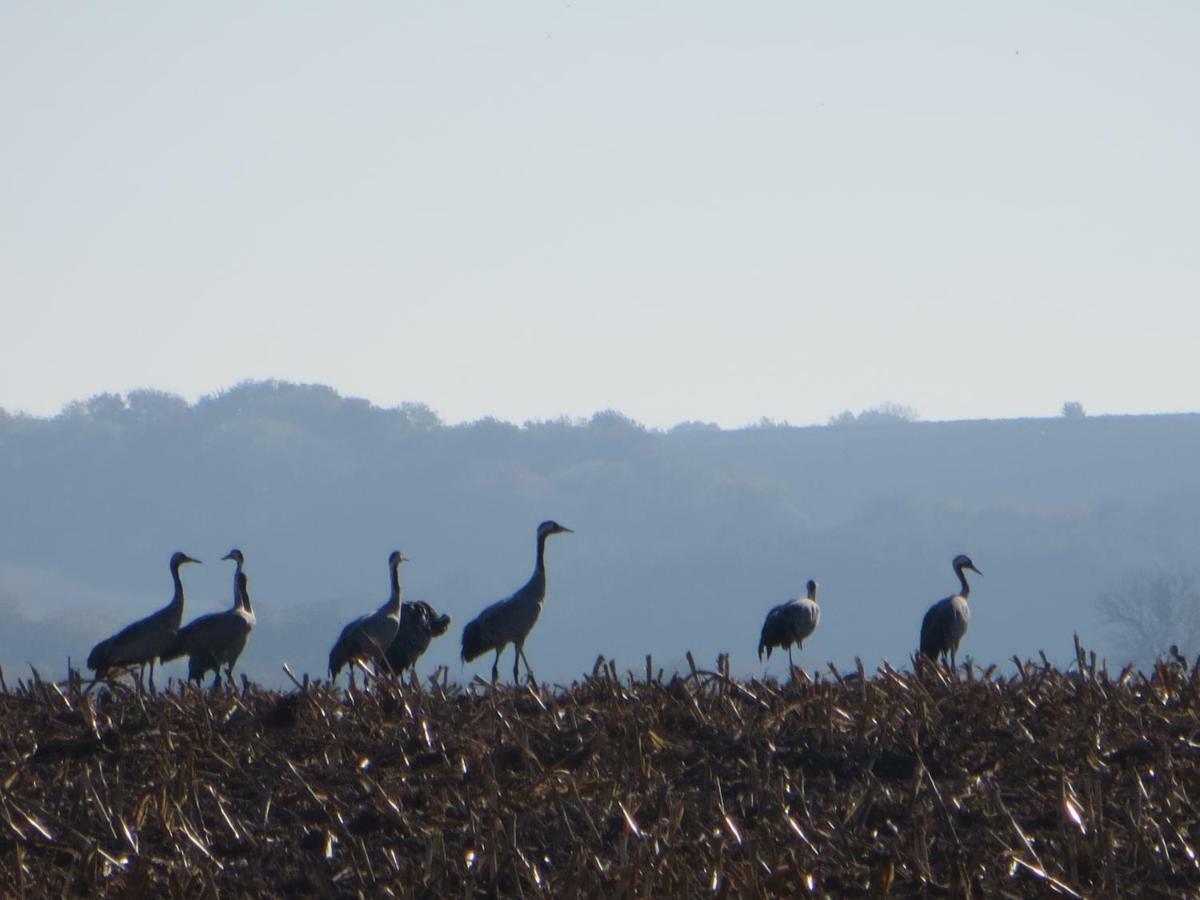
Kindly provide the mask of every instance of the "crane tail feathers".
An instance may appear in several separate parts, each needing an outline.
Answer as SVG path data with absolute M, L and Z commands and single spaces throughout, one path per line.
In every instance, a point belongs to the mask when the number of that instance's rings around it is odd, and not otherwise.
M 488 648 L 484 642 L 482 632 L 477 622 L 472 621 L 465 626 L 462 637 L 462 647 L 461 658 L 463 662 L 471 661 L 484 653 Z
M 185 643 L 177 637 L 171 641 L 160 655 L 159 660 L 163 662 L 171 661 L 180 658 L 188 653 Z
M 94 671 L 100 671 L 108 668 L 108 650 L 109 642 L 105 640 L 96 645 L 92 650 L 89 655 L 86 662 L 87 667 Z
M 190 656 L 189 661 L 188 680 L 201 681 L 209 670 L 219 673 L 219 665 L 211 655 L 207 653 L 199 653 Z
M 930 627 L 923 627 L 921 633 L 919 647 L 920 654 L 931 660 L 936 661 L 937 657 L 944 649 L 937 637 L 935 628 Z
M 922 620 L 920 633 L 919 648 L 919 653 L 928 658 L 935 661 L 937 656 L 941 649 L 937 634 L 938 630 L 935 620 L 937 604 L 928 610 Z

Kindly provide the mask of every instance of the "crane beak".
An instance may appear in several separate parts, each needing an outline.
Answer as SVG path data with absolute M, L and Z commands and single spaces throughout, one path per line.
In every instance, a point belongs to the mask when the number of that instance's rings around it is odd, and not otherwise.
M 201 561 L 197 559 L 186 556 L 185 557 L 184 561 L 191 563 L 201 564 Z
M 573 529 L 563 526 L 559 526 L 559 532 L 574 533 Z
M 231 552 L 227 554 L 220 559 L 225 560 L 233 560 L 235 559 Z
M 974 572 L 982 577 L 983 573 L 972 564 L 967 568 L 969 568 Z

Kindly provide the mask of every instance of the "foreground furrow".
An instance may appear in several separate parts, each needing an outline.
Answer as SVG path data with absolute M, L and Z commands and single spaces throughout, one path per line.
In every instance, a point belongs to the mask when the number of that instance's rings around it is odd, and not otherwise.
M 1185 895 L 1200 890 L 1200 814 L 1191 795 L 1200 783 L 1200 672 L 1174 667 L 1116 678 L 1083 666 L 1083 675 L 1027 664 L 1011 679 L 989 673 L 955 680 L 933 670 L 920 677 L 891 670 L 777 684 L 733 681 L 721 670 L 668 679 L 625 675 L 608 663 L 566 689 L 384 683 L 348 694 L 317 683 L 284 695 L 247 685 L 243 691 L 184 689 L 154 696 L 28 681 L 0 695 L 4 770 L 0 800 L 0 893 L 192 897 L 201 895 L 542 896 L 604 895 L 1027 896 Z

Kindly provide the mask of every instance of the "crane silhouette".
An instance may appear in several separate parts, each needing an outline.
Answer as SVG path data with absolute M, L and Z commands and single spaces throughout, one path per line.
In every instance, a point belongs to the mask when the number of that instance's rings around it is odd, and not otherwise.
M 414 668 L 418 659 L 427 649 L 433 638 L 445 634 L 451 622 L 450 615 L 439 615 L 428 603 L 418 601 L 402 603 L 397 633 L 387 650 L 386 660 L 393 672 L 399 674 L 410 668 Z
M 221 559 L 234 561 L 236 565 L 233 582 L 233 606 L 228 610 L 199 617 L 182 628 L 162 655 L 162 661 L 169 661 L 185 655 L 189 657 L 188 679 L 201 682 L 208 671 L 214 672 L 213 688 L 219 687 L 221 679 L 221 666 L 225 667 L 226 676 L 232 683 L 232 669 L 241 654 L 256 623 L 248 591 L 248 576 L 243 572 L 244 557 L 240 550 L 235 549 Z
M 399 550 L 391 552 L 388 560 L 391 582 L 391 592 L 387 601 L 375 611 L 354 620 L 344 627 L 330 652 L 329 661 L 329 671 L 331 679 L 335 679 L 340 671 L 347 663 L 351 663 L 350 682 L 354 686 L 353 661 L 365 662 L 382 658 L 395 638 L 398 630 L 401 605 L 401 593 L 398 569 L 401 563 L 408 561 Z
M 968 602 L 970 587 L 963 570 L 968 569 L 982 576 L 968 556 L 960 554 L 952 561 L 953 568 L 960 582 L 960 589 L 958 593 L 945 598 L 932 605 L 923 618 L 920 635 L 920 654 L 936 663 L 939 657 L 949 655 L 951 669 L 956 671 L 956 652 L 959 644 L 969 627 L 970 617 Z
M 529 680 L 533 681 L 533 674 L 523 651 L 523 645 L 539 616 L 546 591 L 546 579 L 544 559 L 545 543 L 549 536 L 560 533 L 573 533 L 571 529 L 560 525 L 551 519 L 541 523 L 537 529 L 537 553 L 534 571 L 528 582 L 509 597 L 487 607 L 472 621 L 465 626 L 462 635 L 462 661 L 471 661 L 489 650 L 495 650 L 492 674 L 493 683 L 498 679 L 498 663 L 502 650 L 511 642 L 514 646 L 514 682 L 519 681 L 519 662 L 524 660 Z
M 810 579 L 806 585 L 807 595 L 803 598 L 794 598 L 773 608 L 768 612 L 762 629 L 758 651 L 760 662 L 765 649 L 768 660 L 774 647 L 787 648 L 789 655 L 789 667 L 793 668 L 792 649 L 793 643 L 802 649 L 803 640 L 814 632 L 820 620 L 820 608 L 816 601 L 817 583 Z
M 170 569 L 174 585 L 174 592 L 171 600 L 165 607 L 142 619 L 130 624 L 114 635 L 98 643 L 91 651 L 87 660 L 87 666 L 94 671 L 96 680 L 106 677 L 112 669 L 139 666 L 139 685 L 146 663 L 150 666 L 149 677 L 150 690 L 154 690 L 153 671 L 155 662 L 175 638 L 182 620 L 184 605 L 184 592 L 179 570 L 183 564 L 201 562 L 180 551 L 171 556 Z

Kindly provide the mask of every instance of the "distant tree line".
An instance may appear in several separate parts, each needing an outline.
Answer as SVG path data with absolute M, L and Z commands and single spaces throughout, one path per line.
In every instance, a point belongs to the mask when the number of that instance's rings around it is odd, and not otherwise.
M 919 614 L 954 585 L 948 561 L 966 551 L 987 575 L 975 585 L 973 626 L 963 653 L 992 661 L 1069 644 L 1076 630 L 1098 648 L 1103 634 L 1112 657 L 1143 659 L 1195 640 L 1190 589 L 1161 579 L 1125 590 L 1123 572 L 1172 571 L 1200 545 L 1200 416 L 1072 417 L 943 423 L 919 421 L 916 411 L 893 403 L 835 417 L 830 426 L 798 427 L 772 421 L 733 431 L 694 421 L 655 431 L 610 408 L 589 417 L 511 423 L 492 418 L 450 426 L 422 402 L 383 408 L 323 386 L 266 381 L 243 383 L 193 403 L 153 389 L 97 395 L 46 418 L 0 412 L 0 603 L 7 620 L 0 634 L 0 664 L 60 665 L 135 615 L 163 605 L 168 587 L 166 561 L 175 549 L 214 560 L 236 544 L 246 551 L 260 625 L 244 657 L 251 677 L 277 677 L 281 659 L 319 673 L 338 625 L 384 598 L 386 554 L 399 548 L 414 560 L 404 573 L 410 599 L 427 599 L 459 623 L 528 575 L 532 528 L 551 517 L 578 532 L 553 558 L 548 606 L 532 639 L 548 673 L 578 671 L 580 653 L 669 662 L 730 651 L 749 665 L 764 611 L 815 578 L 828 601 L 812 660 L 906 659 L 915 647 Z M 188 573 L 190 614 L 228 606 L 228 586 L 204 565 Z M 452 639 L 431 647 L 432 661 L 458 664 Z M 1095 598 L 1119 590 L 1123 605 Z

